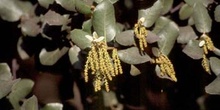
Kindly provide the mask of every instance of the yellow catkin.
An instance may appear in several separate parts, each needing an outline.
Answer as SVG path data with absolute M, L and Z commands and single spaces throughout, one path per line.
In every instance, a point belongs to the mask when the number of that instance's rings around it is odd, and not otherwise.
M 118 63 L 116 58 L 117 50 L 115 49 L 114 48 L 112 52 L 112 56 L 114 67 L 114 71 L 115 75 L 118 75 L 119 71 L 117 70 L 119 69 L 117 63 Z
M 100 69 L 100 72 L 103 73 L 106 71 L 105 65 L 104 65 L 103 52 L 101 47 L 98 52 L 99 58 L 99 65 L 98 65 Z
M 104 79 L 105 90 L 108 92 L 110 91 L 109 86 L 107 79 Z
M 100 78 L 96 78 L 94 82 L 94 88 L 95 92 L 96 92 L 100 90 L 101 90 L 101 82 Z
M 134 32 L 136 37 L 138 38 L 139 42 L 139 46 L 141 51 L 144 51 L 144 48 L 148 47 L 147 46 L 147 42 L 145 37 L 147 36 L 147 31 L 145 27 L 143 26 L 142 21 L 139 20 L 138 23 L 137 22 L 134 26 Z
M 88 62 L 87 61 L 85 66 L 84 73 L 84 78 L 85 82 L 88 82 L 88 68 L 89 70 L 88 66 Z
M 165 65 L 164 64 L 160 64 L 159 66 L 161 71 L 161 75 L 164 76 L 166 72 Z
M 95 65 L 97 57 L 96 53 L 97 55 L 95 47 L 93 46 L 92 45 L 91 50 L 89 53 L 89 58 L 94 61 L 89 61 L 90 67 L 92 71 L 92 75 L 93 74 L 96 72 Z
M 117 52 L 117 49 L 114 48 L 112 52 L 112 57 L 114 65 L 114 68 L 115 72 L 114 70 L 115 75 L 118 75 L 118 73 L 122 74 L 123 73 L 120 60 L 119 59 Z
M 121 63 L 118 56 L 117 51 L 117 49 L 113 49 L 112 52 L 112 56 L 110 56 L 107 49 L 108 47 L 105 41 L 94 41 L 96 40 L 92 41 L 91 49 L 88 54 L 84 69 L 84 74 L 85 82 L 88 82 L 89 77 L 88 72 L 92 72 L 91 73 L 94 77 L 93 81 L 94 89 L 96 92 L 100 90 L 102 86 L 105 86 L 106 91 L 110 91 L 109 88 L 109 82 L 107 81 L 111 81 L 113 78 L 114 77 L 120 73 L 121 75 L 123 71 L 122 70 Z M 96 35 L 92 37 L 95 38 L 95 39 L 99 37 Z
M 211 39 L 209 39 L 211 38 L 207 36 L 206 38 L 205 36 L 205 40 L 207 43 L 207 47 L 209 51 L 213 51 L 214 49 L 214 45 Z
M 176 82 L 177 81 L 177 77 L 176 79 L 174 68 L 172 63 L 167 56 L 161 53 L 160 53 L 159 57 L 158 57 L 153 61 L 151 62 L 154 63 L 155 63 L 159 65 L 161 73 L 162 76 L 166 75 L 165 74 L 169 76 L 172 80 Z
M 209 73 L 210 71 L 209 65 L 207 61 L 206 55 L 204 53 L 202 61 L 202 67 L 203 67 L 205 71 Z
M 211 39 L 208 35 L 204 34 L 201 36 L 202 37 L 200 38 L 205 40 L 205 45 L 206 45 L 208 50 L 211 51 L 215 50 L 214 49 L 214 45 Z
M 208 51 L 214 51 L 214 47 L 215 48 L 213 43 L 211 39 L 208 35 L 204 34 L 200 37 L 200 39 L 205 41 L 205 44 L 203 46 L 203 52 L 204 50 L 203 58 L 201 64 L 203 68 L 206 72 L 210 73 L 210 69 L 208 60 L 206 56 L 208 53 Z
M 203 48 L 204 54 L 208 54 L 208 49 L 206 45 L 204 45 Z

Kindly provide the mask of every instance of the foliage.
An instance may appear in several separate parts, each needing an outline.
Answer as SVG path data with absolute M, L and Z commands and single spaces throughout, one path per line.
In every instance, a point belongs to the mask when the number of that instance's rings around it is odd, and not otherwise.
M 147 68 L 153 70 L 158 77 L 168 79 L 175 82 L 177 81 L 175 74 L 175 66 L 169 58 L 170 54 L 176 43 L 182 46 L 182 53 L 196 61 L 201 60 L 201 65 L 207 73 L 215 74 L 217 78 L 209 85 L 205 89 L 207 93 L 214 94 L 220 94 L 219 86 L 220 82 L 219 76 L 220 72 L 220 52 L 212 40 L 212 36 L 208 34 L 212 31 L 213 22 L 217 23 L 220 22 L 220 5 L 216 6 L 213 17 L 211 16 L 209 7 L 217 3 L 210 0 L 182 0 L 182 3 L 174 8 L 174 0 L 155 0 L 153 4 L 147 3 L 147 7 L 138 9 L 137 14 L 136 21 L 132 24 L 121 22 L 117 16 L 119 12 L 115 8 L 120 0 L 38 0 L 38 5 L 45 10 L 45 13 L 37 14 L 35 12 L 38 8 L 33 4 L 28 1 L 16 0 L 2 0 L 0 3 L 0 17 L 4 20 L 10 22 L 19 22 L 19 27 L 23 35 L 19 38 L 18 47 L 18 53 L 23 60 L 27 59 L 33 56 L 38 58 L 42 66 L 55 66 L 67 54 L 72 67 L 81 71 L 87 71 L 84 76 L 87 83 L 89 78 L 94 79 L 94 86 L 98 86 L 95 81 L 99 81 L 98 90 L 95 89 L 95 91 L 101 90 L 101 86 L 105 85 L 107 91 L 110 88 L 106 82 L 112 80 L 112 78 L 105 78 L 109 75 L 115 76 L 110 67 L 114 68 L 121 67 L 121 63 L 114 63 L 115 60 L 112 55 L 114 49 L 117 50 L 116 54 L 122 63 L 131 66 L 130 73 L 133 77 L 144 73 L 134 65 L 151 64 L 154 68 Z M 31 92 L 34 82 L 28 79 L 13 79 L 9 68 L 6 63 L 1 63 L 0 68 L 0 88 L 5 88 L 0 90 L 0 98 L 7 96 L 11 103 L 14 109 L 31 110 L 38 110 L 37 99 L 34 95 L 26 100 L 26 96 Z M 29 52 L 25 47 L 26 39 L 30 37 L 35 38 L 41 38 L 47 43 L 42 43 L 41 47 L 35 52 Z M 63 104 L 48 104 L 41 110 L 58 110 L 62 109 Z M 172 14 L 178 10 L 178 19 L 189 22 L 185 25 L 181 25 L 172 18 Z M 66 11 L 60 13 L 53 9 L 53 5 L 57 5 Z M 74 15 L 83 15 L 82 21 L 74 21 Z M 79 27 L 74 27 L 76 22 L 81 22 Z M 89 38 L 95 32 L 98 37 L 94 37 Z M 19 101 L 25 101 L 21 107 Z M 95 44 L 95 53 L 91 54 L 93 50 Z M 90 57 L 89 64 L 85 64 Z M 143 47 L 141 43 L 145 44 Z M 107 57 L 109 61 L 105 60 Z M 102 69 L 107 67 L 109 69 Z M 107 72 L 113 73 L 111 75 Z M 98 42 L 102 42 L 100 45 Z M 114 71 L 120 71 L 116 69 Z M 95 79 L 93 76 L 95 73 Z

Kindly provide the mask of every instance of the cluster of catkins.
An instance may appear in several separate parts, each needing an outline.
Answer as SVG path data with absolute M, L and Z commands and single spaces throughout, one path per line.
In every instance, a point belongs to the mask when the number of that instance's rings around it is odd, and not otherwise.
M 108 81 L 111 81 L 113 77 L 114 77 L 119 74 L 121 74 L 123 73 L 120 61 L 117 53 L 117 49 L 114 48 L 112 51 L 112 55 L 111 58 L 107 50 L 108 47 L 105 41 L 100 41 L 98 42 L 92 42 L 91 50 L 90 50 L 88 54 L 87 59 L 85 66 L 84 71 L 85 82 L 88 82 L 89 77 L 88 72 L 89 74 L 89 70 L 91 70 L 91 73 L 94 77 L 93 83 L 94 85 L 94 89 L 96 92 L 100 90 L 101 90 L 102 85 L 106 85 L 105 86 L 106 91 L 109 91 L 109 85 Z

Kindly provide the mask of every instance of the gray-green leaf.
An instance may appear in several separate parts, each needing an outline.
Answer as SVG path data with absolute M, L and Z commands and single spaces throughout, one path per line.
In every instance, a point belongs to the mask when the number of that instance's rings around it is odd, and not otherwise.
M 138 11 L 138 18 L 141 19 L 139 18 L 144 17 L 145 19 L 144 23 L 142 24 L 146 27 L 151 27 L 155 22 L 161 14 L 163 7 L 163 1 L 161 0 L 157 0 L 152 7 L 146 9 L 142 9 Z
M 17 50 L 19 57 L 23 60 L 30 58 L 30 57 L 27 53 L 22 47 L 23 41 L 22 37 L 19 37 L 17 44 Z
M 194 20 L 192 16 L 188 19 L 188 25 L 194 25 L 194 23 L 195 25 Z
M 214 54 L 220 56 L 220 50 L 219 49 L 215 47 L 213 51 Z
M 194 7 L 194 9 L 197 9 L 193 11 L 193 17 L 195 24 L 197 30 L 202 33 L 207 33 L 211 31 L 212 21 L 205 6 L 201 4 L 196 4 Z
M 220 77 L 219 75 L 216 79 L 207 86 L 205 88 L 206 93 L 214 95 L 220 95 Z
M 82 64 L 79 57 L 81 56 L 79 56 L 80 48 L 75 45 L 73 46 L 69 49 L 68 55 L 69 53 L 69 58 L 71 63 L 74 67 L 76 69 L 82 69 Z
M 215 9 L 214 13 L 215 21 L 220 22 L 220 5 L 218 5 Z
M 131 46 L 135 44 L 134 35 L 134 31 L 132 30 L 127 30 L 122 32 L 118 34 L 117 34 L 115 38 L 118 44 L 119 43 L 120 45 L 127 46 Z
M 124 50 L 120 50 L 118 51 L 118 55 L 121 61 L 122 61 L 129 64 L 139 64 L 147 62 L 151 60 L 151 59 L 148 54 L 144 54 L 142 55 L 137 47 L 132 47 Z
M 93 26 L 94 30 L 95 31 L 96 31 L 99 36 L 103 36 L 106 37 L 107 42 L 111 41 L 112 40 L 113 40 L 117 33 L 116 28 L 117 30 L 116 26 L 115 13 L 113 5 L 107 0 L 104 1 L 97 5 L 94 11 L 92 21 Z
M 193 9 L 190 5 L 186 4 L 184 4 L 180 9 L 179 13 L 179 17 L 181 20 L 185 20 L 189 18 L 193 13 Z
M 1 87 L 0 92 L 0 99 L 4 97 L 10 92 L 13 85 L 19 81 L 21 80 L 19 79 L 15 79 L 17 80 L 10 80 L 4 81 L 6 80 L 0 80 L 0 89 Z
M 41 110 L 62 110 L 63 109 L 63 105 L 60 103 L 49 103 L 45 105 Z
M 220 59 L 219 59 L 216 57 L 210 57 L 210 65 L 211 69 L 215 74 L 217 77 L 220 73 Z
M 83 31 L 78 29 L 75 29 L 71 31 L 70 35 L 71 39 L 79 48 L 84 50 L 85 49 L 90 47 L 91 45 L 91 41 L 84 36 L 89 35 L 89 33 Z
M 158 34 L 158 36 L 160 37 L 160 41 L 159 39 L 158 43 L 159 48 L 163 54 L 168 55 L 172 49 L 179 34 L 179 29 L 177 25 L 173 22 L 169 22 Z
M 82 29 L 84 31 L 90 34 L 92 34 L 91 30 L 92 28 L 92 20 L 90 19 L 88 20 L 83 22 Z
M 31 36 L 33 37 L 38 35 L 39 34 L 41 30 L 40 25 L 38 25 L 39 21 L 40 21 L 39 17 L 35 17 L 28 19 L 24 21 L 22 21 L 20 25 L 22 34 L 26 36 L 26 35 Z
M 209 4 L 213 3 L 214 0 L 184 0 L 185 2 L 191 6 L 193 6 L 197 4 L 200 4 L 205 6 L 206 8 Z
M 28 79 L 21 79 L 19 82 L 14 85 L 13 84 L 12 91 L 8 96 L 7 98 L 8 98 L 14 109 L 18 110 L 20 108 L 19 101 L 25 98 L 31 91 L 34 84 L 34 82 L 32 80 Z
M 64 25 L 69 23 L 69 16 L 63 15 L 63 16 L 58 13 L 57 13 L 54 11 L 49 10 L 44 16 L 41 16 L 41 21 L 45 23 L 48 23 L 50 25 Z
M 179 27 L 180 31 L 180 33 L 177 39 L 177 42 L 182 44 L 186 44 L 187 43 L 191 40 L 194 40 L 198 38 L 198 37 L 195 33 L 192 27 L 190 26 L 186 26 L 182 27 Z
M 54 0 L 38 0 L 38 3 L 43 7 L 47 9 L 48 9 L 50 4 L 53 4 Z
M 132 76 L 136 76 L 140 74 L 141 74 L 141 72 L 138 68 L 133 65 L 131 65 L 130 73 Z
M 67 10 L 72 11 L 76 11 L 75 8 L 75 0 L 55 0 L 57 4 L 59 4 L 64 8 Z M 47 1 L 48 0 L 46 0 L 46 1 Z
M 45 48 L 42 49 L 39 55 L 39 57 L 41 64 L 46 65 L 54 65 L 66 52 L 70 49 L 66 47 L 64 47 L 61 49 L 57 48 L 56 50 L 48 52 Z
M 168 79 L 172 81 L 173 81 L 172 78 L 170 78 L 167 74 L 163 75 L 161 74 L 161 70 L 159 66 L 160 65 L 156 65 L 155 70 L 157 76 L 162 79 Z
M 201 41 L 195 40 L 190 40 L 182 51 L 187 55 L 193 59 L 201 59 L 203 54 L 203 49 L 199 47 L 199 42 Z
M 113 4 L 117 2 L 119 0 L 107 0 Z M 104 0 L 93 0 L 97 3 L 100 3 Z
M 162 17 L 158 18 L 155 24 L 155 26 L 153 30 L 151 31 L 156 34 L 157 34 L 162 30 L 163 30 L 164 27 L 170 22 L 172 21 L 166 17 L 160 16 Z
M 0 17 L 4 20 L 12 22 L 18 21 L 22 15 L 29 13 L 29 12 L 33 7 L 33 5 L 28 1 L 12 0 L 1 0 L 0 5 Z
M 7 63 L 0 63 L 0 80 L 8 81 L 9 80 L 12 78 L 12 75 L 9 67 Z
M 26 100 L 24 102 L 21 107 L 21 110 L 40 110 L 38 108 L 38 104 L 37 97 L 33 95 L 33 96 Z
M 75 0 L 75 7 L 77 11 L 83 14 L 91 14 L 91 6 L 87 4 L 86 3 L 84 0 Z
M 148 35 L 147 33 L 146 39 L 147 43 L 151 43 L 149 44 L 156 42 L 160 40 L 160 37 L 155 34 L 152 32 L 148 30 Z
M 160 53 L 160 50 L 156 47 L 152 47 L 152 52 L 155 57 L 159 57 Z
M 163 0 L 163 8 L 162 13 L 163 15 L 169 12 L 173 5 L 174 0 Z

